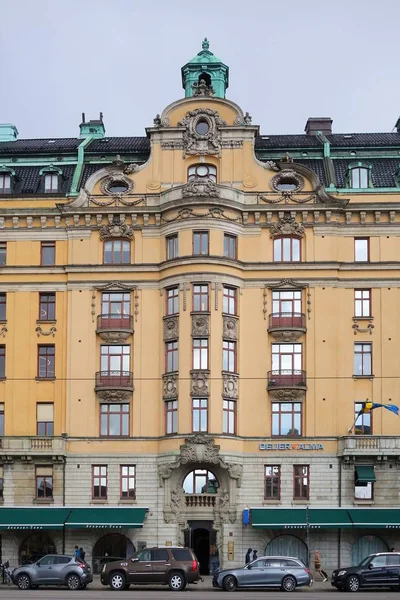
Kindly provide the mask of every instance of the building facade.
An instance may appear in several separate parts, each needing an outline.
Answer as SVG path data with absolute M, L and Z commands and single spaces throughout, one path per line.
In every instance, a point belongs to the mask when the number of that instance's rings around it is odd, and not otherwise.
M 15 125 L 0 125 L 0 431 L 1 498 L 0 517 L 2 556 L 13 564 L 49 551 L 72 552 L 75 545 L 83 546 L 96 571 L 102 556 L 124 556 L 147 545 L 190 544 L 198 554 L 204 574 L 217 565 L 242 565 L 248 547 L 263 553 L 295 554 L 307 561 L 314 548 L 320 550 L 325 569 L 332 569 L 363 557 L 368 552 L 400 546 L 400 420 L 391 409 L 399 403 L 400 297 L 400 133 L 364 134 L 333 134 L 331 119 L 310 118 L 302 135 L 261 135 L 249 114 L 226 97 L 229 69 L 210 50 L 206 39 L 199 54 L 181 69 L 185 97 L 168 105 L 141 137 L 106 137 L 103 119 L 81 122 L 79 138 L 20 140 Z M 362 412 L 366 401 L 386 405 Z

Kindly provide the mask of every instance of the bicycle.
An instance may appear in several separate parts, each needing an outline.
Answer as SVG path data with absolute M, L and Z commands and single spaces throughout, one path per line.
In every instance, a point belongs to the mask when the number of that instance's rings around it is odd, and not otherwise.
M 2 581 L 3 585 L 7 585 L 9 586 L 13 585 L 12 576 L 11 578 L 12 570 L 9 565 L 9 561 L 4 562 L 6 563 L 0 565 L 2 576 Z

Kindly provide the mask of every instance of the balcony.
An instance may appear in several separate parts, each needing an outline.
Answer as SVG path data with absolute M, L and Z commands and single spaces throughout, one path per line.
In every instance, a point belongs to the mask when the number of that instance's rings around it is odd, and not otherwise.
M 274 390 L 295 388 L 294 389 L 307 390 L 306 379 L 306 372 L 301 370 L 274 370 L 268 372 L 268 376 L 267 387 L 268 391 Z
M 400 438 L 397 436 L 384 436 L 362 435 L 356 435 L 352 436 L 347 436 L 339 439 L 338 452 L 338 456 L 366 456 L 389 455 L 400 456 Z
M 306 331 L 306 316 L 302 313 L 274 313 L 269 315 L 269 322 L 268 331 L 276 340 L 284 342 L 293 342 L 300 338 Z
M 133 315 L 117 314 L 100 314 L 97 318 L 97 325 L 96 332 L 101 338 L 109 343 L 120 343 L 126 341 L 133 332 L 134 331 L 133 320 Z
M 129 401 L 134 388 L 133 379 L 133 373 L 128 371 L 101 371 L 96 373 L 95 378 L 95 390 L 100 399 L 112 402 L 113 401 Z
M 0 458 L 4 459 L 15 457 L 19 457 L 28 461 L 34 456 L 49 455 L 57 457 L 65 455 L 66 449 L 66 441 L 64 437 L 39 437 L 35 436 L 29 437 L 8 436 L 0 438 Z
M 216 504 L 216 494 L 191 494 L 189 495 L 185 495 L 185 501 L 186 507 L 191 508 L 199 507 L 200 508 L 205 508 L 214 507 Z

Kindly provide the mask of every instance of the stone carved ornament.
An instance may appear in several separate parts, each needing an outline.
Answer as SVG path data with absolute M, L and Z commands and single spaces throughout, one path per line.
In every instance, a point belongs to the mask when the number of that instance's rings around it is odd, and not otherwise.
M 223 373 L 223 398 L 238 399 L 238 377 L 227 373 Z
M 117 238 L 121 238 L 132 239 L 134 235 L 132 228 L 124 223 L 122 223 L 119 219 L 115 219 L 113 222 L 103 226 L 100 229 L 100 240 L 103 241 L 107 239 Z
M 220 191 L 218 188 L 216 183 L 210 180 L 198 180 L 194 179 L 187 184 L 182 187 L 182 197 L 220 197 Z
M 236 509 L 231 508 L 230 501 L 230 496 L 228 490 L 224 489 L 219 489 L 217 493 L 217 501 L 215 509 L 216 516 L 221 522 L 225 524 L 230 523 L 235 523 L 236 519 Z
M 235 340 L 234 341 L 238 339 L 238 319 L 234 317 L 230 316 L 223 316 L 223 338 L 230 340 Z
M 298 401 L 304 398 L 304 390 L 298 389 L 269 389 L 268 391 L 271 398 L 278 400 L 283 400 L 287 399 L 289 401 Z
M 198 372 L 191 372 L 191 395 L 198 397 L 209 396 L 209 373 L 204 371 Z
M 179 321 L 177 316 L 171 316 L 173 317 L 168 317 L 164 319 L 164 340 L 167 341 L 172 339 L 176 339 L 178 337 L 179 329 Z
M 226 125 L 226 122 L 221 119 L 217 111 L 209 109 L 197 109 L 188 112 L 184 118 L 177 124 L 186 128 L 183 137 L 184 150 L 183 157 L 190 155 L 220 155 L 221 149 L 221 134 L 218 129 L 218 126 Z M 196 126 L 199 121 L 205 121 L 209 127 L 205 134 L 201 134 L 196 131 Z
M 176 399 L 178 396 L 178 391 L 177 387 L 178 379 L 178 374 L 167 374 L 163 376 L 163 397 L 165 400 L 172 399 Z
M 297 223 L 295 218 L 289 215 L 285 215 L 276 223 L 272 224 L 270 228 L 270 237 L 284 236 L 291 235 L 295 235 L 303 238 L 305 230 L 303 226 L 299 223 Z
M 194 314 L 196 315 L 192 315 L 192 336 L 208 336 L 210 332 L 210 315 Z
M 273 338 L 279 342 L 286 343 L 290 343 L 295 342 L 302 336 L 304 332 L 303 331 L 289 330 L 282 330 L 278 331 L 270 331 L 271 334 Z
M 180 520 L 180 515 L 183 508 L 184 492 L 183 488 L 180 485 L 171 491 L 170 505 L 165 508 L 164 513 L 164 519 L 166 523 L 178 523 Z
M 113 402 L 117 403 L 130 401 L 132 395 L 132 391 L 128 390 L 110 389 L 105 390 L 98 390 L 97 395 L 100 399 L 106 402 Z

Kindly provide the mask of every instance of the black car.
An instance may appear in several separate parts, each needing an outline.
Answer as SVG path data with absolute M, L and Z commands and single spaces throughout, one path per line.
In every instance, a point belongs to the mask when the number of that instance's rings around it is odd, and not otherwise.
M 370 555 L 363 559 L 358 566 L 334 570 L 332 574 L 331 585 L 342 591 L 344 589 L 350 592 L 356 592 L 362 588 L 389 587 L 400 591 L 400 553 L 394 552 L 380 553 Z

